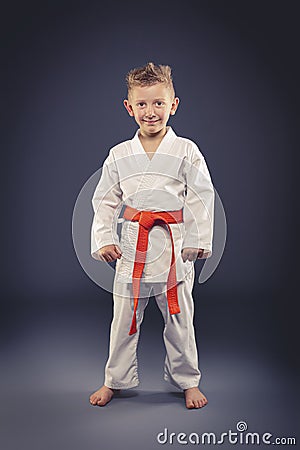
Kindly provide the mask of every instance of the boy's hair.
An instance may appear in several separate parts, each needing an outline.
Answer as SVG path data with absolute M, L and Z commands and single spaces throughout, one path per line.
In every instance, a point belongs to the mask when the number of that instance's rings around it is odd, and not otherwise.
M 171 67 L 167 65 L 156 65 L 152 62 L 148 62 L 145 66 L 132 69 L 128 72 L 126 76 L 126 80 L 128 92 L 128 98 L 130 97 L 131 91 L 133 87 L 138 86 L 149 86 L 158 83 L 164 83 L 169 90 L 172 100 L 175 96 L 175 92 L 172 79 L 171 72 Z

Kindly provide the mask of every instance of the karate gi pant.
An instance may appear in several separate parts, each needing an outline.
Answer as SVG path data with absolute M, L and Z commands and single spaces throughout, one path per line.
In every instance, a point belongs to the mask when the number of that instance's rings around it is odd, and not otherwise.
M 183 390 L 198 386 L 201 377 L 201 373 L 198 367 L 198 356 L 193 323 L 194 307 L 192 292 L 194 281 L 194 266 L 185 279 L 177 283 L 178 299 L 181 312 L 173 315 L 169 314 L 166 292 L 166 283 L 151 283 L 141 282 L 141 288 L 137 314 L 137 332 L 132 335 L 128 335 L 133 315 L 133 306 L 132 283 L 114 283 L 114 289 L 113 296 L 114 304 L 113 319 L 111 324 L 110 335 L 109 356 L 105 368 L 105 385 L 113 389 L 126 389 L 136 387 L 139 383 L 138 371 L 137 350 L 141 324 L 143 320 L 144 311 L 148 303 L 151 291 L 162 314 L 164 322 L 163 338 L 166 350 L 166 354 L 164 366 L 164 380 Z

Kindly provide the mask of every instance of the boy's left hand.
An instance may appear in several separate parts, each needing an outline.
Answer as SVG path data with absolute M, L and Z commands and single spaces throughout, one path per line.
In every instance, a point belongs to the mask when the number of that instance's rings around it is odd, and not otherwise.
M 187 260 L 191 261 L 195 261 L 196 259 L 205 258 L 208 256 L 208 253 L 204 253 L 204 249 L 190 248 L 185 248 L 183 249 L 182 249 L 181 253 L 183 261 L 186 262 Z

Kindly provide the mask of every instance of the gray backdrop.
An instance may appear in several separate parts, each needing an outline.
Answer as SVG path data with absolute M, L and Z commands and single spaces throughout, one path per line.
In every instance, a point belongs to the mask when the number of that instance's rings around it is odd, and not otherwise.
M 256 2 L 107 2 L 28 2 L 13 2 L 2 10 L 1 25 L 2 59 L 2 200 L 1 389 L 1 448 L 31 450 L 146 448 L 162 447 L 155 438 L 161 431 L 192 433 L 236 431 L 236 422 L 245 421 L 252 432 L 269 432 L 274 436 L 297 436 L 297 356 L 298 305 L 297 210 L 299 87 L 297 12 L 292 3 Z M 194 286 L 196 330 L 202 376 L 201 386 L 210 403 L 202 410 L 187 411 L 180 391 L 162 381 L 164 350 L 161 335 L 163 322 L 152 298 L 146 311 L 139 348 L 141 385 L 137 388 L 123 393 L 104 409 L 89 406 L 88 397 L 103 381 L 103 372 L 108 350 L 108 336 L 112 310 L 111 295 L 92 282 L 81 268 L 72 245 L 71 222 L 75 201 L 84 183 L 102 164 L 110 147 L 132 137 L 137 127 L 121 103 L 126 95 L 125 76 L 127 71 L 149 61 L 172 65 L 176 93 L 181 100 L 177 114 L 169 122 L 177 134 L 195 140 L 206 159 L 215 185 L 224 205 L 228 227 L 227 243 L 220 266 L 206 283 Z M 165 446 L 182 448 L 177 442 Z M 197 274 L 202 266 L 197 261 Z

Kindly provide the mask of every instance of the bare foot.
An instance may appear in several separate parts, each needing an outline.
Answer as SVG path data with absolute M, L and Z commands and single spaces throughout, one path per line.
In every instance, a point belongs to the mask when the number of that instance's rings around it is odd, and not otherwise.
M 114 392 L 120 391 L 116 389 L 112 389 L 104 385 L 100 388 L 100 389 L 91 394 L 90 399 L 90 403 L 94 406 L 98 405 L 99 406 L 104 406 L 112 399 Z
M 195 387 L 184 390 L 185 395 L 186 407 L 189 409 L 197 408 L 197 409 L 202 407 L 206 405 L 208 402 L 207 398 L 204 395 L 198 388 L 199 387 Z

